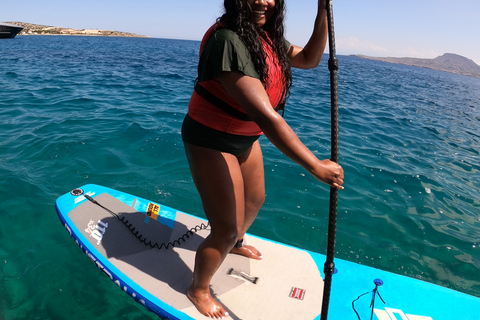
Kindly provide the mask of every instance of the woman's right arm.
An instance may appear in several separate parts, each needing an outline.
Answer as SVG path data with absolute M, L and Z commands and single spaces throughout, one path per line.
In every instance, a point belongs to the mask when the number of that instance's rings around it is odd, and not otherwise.
M 263 86 L 260 80 L 247 76 L 240 72 L 222 72 L 219 78 L 220 82 L 229 94 L 243 107 L 250 117 L 260 128 L 271 142 L 283 153 L 291 159 L 303 167 L 317 179 L 331 186 L 339 189 L 343 189 L 342 185 L 344 176 L 342 167 L 336 163 L 329 160 L 320 160 L 302 143 L 294 132 L 281 116 L 273 109 Z
M 292 67 L 304 69 L 316 68 L 319 64 L 322 58 L 326 46 L 328 26 L 327 20 L 326 1 L 324 0 L 319 0 L 318 3 L 317 13 L 312 34 L 307 44 L 303 48 L 295 45 L 291 44 L 288 55 Z

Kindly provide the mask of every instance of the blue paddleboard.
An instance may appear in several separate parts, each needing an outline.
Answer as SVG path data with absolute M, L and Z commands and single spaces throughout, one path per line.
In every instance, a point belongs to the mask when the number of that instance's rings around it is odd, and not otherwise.
M 200 218 L 136 196 L 101 186 L 91 184 L 72 190 L 56 200 L 56 207 L 60 220 L 72 238 L 90 260 L 119 287 L 149 310 L 166 319 L 205 319 L 190 302 L 185 294 L 191 283 L 196 248 L 209 233 L 208 223 Z M 212 294 L 226 308 L 232 319 L 257 320 L 306 319 L 319 319 L 322 307 L 324 255 L 294 247 L 252 235 L 247 235 L 245 241 L 259 249 L 265 257 L 260 261 L 229 254 L 211 281 Z M 471 296 L 429 283 L 342 260 L 336 258 L 335 265 L 338 272 L 333 275 L 328 319 L 353 320 L 364 319 L 393 320 L 480 320 L 480 298 Z

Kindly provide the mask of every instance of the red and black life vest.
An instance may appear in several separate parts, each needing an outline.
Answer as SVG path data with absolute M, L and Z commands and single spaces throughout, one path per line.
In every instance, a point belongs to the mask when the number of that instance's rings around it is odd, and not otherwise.
M 263 133 L 255 122 L 251 121 L 244 109 L 228 94 L 217 78 L 196 84 L 195 89 L 191 97 L 188 108 L 188 114 L 196 121 L 211 128 L 224 132 L 238 135 L 251 136 L 263 134 Z M 266 88 L 266 92 L 273 108 L 276 108 L 282 100 L 283 93 L 282 70 L 277 57 L 270 46 L 265 40 L 261 39 L 263 47 L 267 57 L 268 72 Z M 205 34 L 201 43 L 200 50 L 200 57 L 209 37 L 221 27 L 219 24 L 214 24 Z

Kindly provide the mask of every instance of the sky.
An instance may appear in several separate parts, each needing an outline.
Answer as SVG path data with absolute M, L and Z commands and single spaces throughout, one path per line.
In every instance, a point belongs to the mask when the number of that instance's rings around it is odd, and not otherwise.
M 434 58 L 445 53 L 456 53 L 472 60 L 480 66 L 480 0 L 333 0 L 334 25 L 337 55 L 361 54 L 378 57 L 397 57 Z M 200 40 L 208 27 L 222 14 L 223 0 L 84 0 L 80 1 L 58 0 L 23 0 L 21 1 L 3 1 L 0 12 L 0 21 L 16 21 L 79 29 L 100 29 L 130 32 L 157 38 L 167 38 L 193 40 Z M 316 13 L 317 0 L 286 0 L 287 9 L 286 26 L 286 37 L 290 42 L 300 46 L 305 45 L 310 37 Z

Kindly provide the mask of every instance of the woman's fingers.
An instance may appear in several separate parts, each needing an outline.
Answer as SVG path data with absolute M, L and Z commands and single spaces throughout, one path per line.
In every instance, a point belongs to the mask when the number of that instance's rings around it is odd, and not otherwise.
M 342 190 L 344 189 L 342 185 L 343 185 L 344 173 L 343 168 L 337 163 L 327 159 L 322 161 L 321 161 L 323 168 L 320 172 L 320 175 L 316 178 L 337 189 Z

